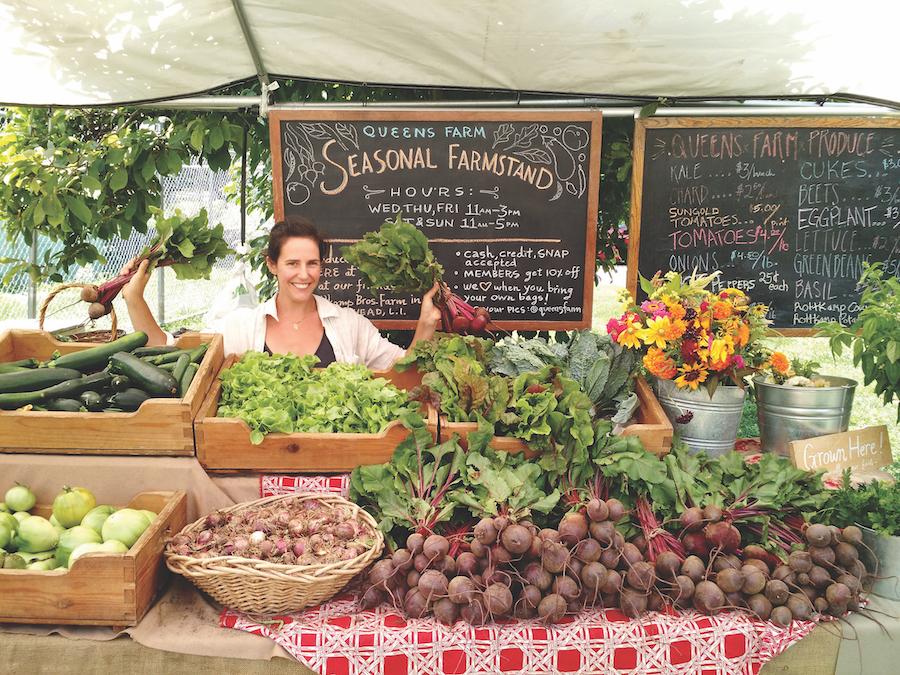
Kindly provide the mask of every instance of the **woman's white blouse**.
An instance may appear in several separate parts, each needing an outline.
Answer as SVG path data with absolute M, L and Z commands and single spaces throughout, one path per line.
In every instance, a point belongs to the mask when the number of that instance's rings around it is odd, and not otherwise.
M 405 354 L 404 350 L 384 338 L 372 323 L 353 309 L 339 306 L 322 297 L 314 295 L 318 312 L 326 335 L 334 350 L 336 361 L 345 363 L 362 364 L 373 370 L 385 370 Z M 264 351 L 266 329 L 266 317 L 271 316 L 278 321 L 275 297 L 253 308 L 242 308 L 228 314 L 209 330 L 223 334 L 225 355 L 240 354 L 251 350 Z

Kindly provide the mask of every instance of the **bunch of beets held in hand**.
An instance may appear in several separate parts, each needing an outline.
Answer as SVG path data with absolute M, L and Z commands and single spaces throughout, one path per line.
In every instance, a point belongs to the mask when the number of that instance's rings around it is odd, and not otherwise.
M 191 533 L 182 532 L 171 539 L 168 545 L 169 553 L 200 558 L 232 556 L 290 565 L 318 565 L 353 559 L 363 554 L 373 546 L 375 533 L 367 522 L 363 520 L 349 507 L 315 499 L 281 501 L 270 506 L 234 512 L 217 511 L 207 516 L 202 530 Z
M 433 616 L 449 626 L 460 618 L 474 626 L 505 617 L 535 618 L 552 624 L 585 608 L 617 608 L 631 618 L 669 606 L 712 614 L 727 610 L 743 611 L 784 626 L 794 619 L 810 619 L 820 612 L 837 616 L 859 609 L 860 592 L 868 573 L 857 552 L 862 542 L 860 529 L 810 525 L 806 531 L 808 550 L 794 550 L 784 563 L 753 544 L 729 553 L 719 546 L 704 555 L 684 558 L 671 550 L 652 554 L 642 533 L 629 542 L 614 526 L 626 513 L 620 501 L 592 499 L 583 510 L 564 515 L 557 529 L 539 530 L 529 521 L 512 522 L 505 516 L 483 519 L 475 526 L 473 540 L 452 557 L 450 542 L 441 535 L 410 534 L 404 547 L 371 566 L 360 606 L 367 609 L 387 601 L 411 617 Z
M 467 301 L 452 291 L 444 282 L 440 282 L 439 289 L 435 296 L 435 304 L 441 312 L 442 331 L 463 334 L 490 333 L 490 315 L 484 307 L 470 305 Z

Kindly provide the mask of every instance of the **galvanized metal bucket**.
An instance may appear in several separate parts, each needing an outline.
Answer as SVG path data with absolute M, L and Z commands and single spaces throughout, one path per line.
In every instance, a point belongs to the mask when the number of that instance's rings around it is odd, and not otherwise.
M 847 378 L 832 376 L 822 376 L 830 385 L 826 387 L 799 387 L 766 383 L 762 376 L 757 375 L 752 379 L 756 396 L 761 445 L 763 451 L 775 452 L 785 456 L 789 454 L 788 444 L 793 441 L 847 431 L 857 382 Z
M 744 404 L 745 390 L 736 386 L 719 385 L 711 398 L 706 390 L 702 387 L 695 391 L 680 389 L 670 380 L 655 380 L 655 386 L 659 401 L 673 425 L 675 430 L 692 451 L 704 451 L 712 456 L 724 454 L 734 449 L 735 442 Z
M 877 579 L 870 590 L 875 594 L 896 601 L 900 601 L 900 536 L 890 536 L 880 535 L 870 528 L 860 525 L 863 535 L 864 542 L 872 552 L 862 549 L 860 551 L 860 556 L 870 573 L 876 574 Z M 877 562 L 871 558 L 873 554 L 877 558 Z

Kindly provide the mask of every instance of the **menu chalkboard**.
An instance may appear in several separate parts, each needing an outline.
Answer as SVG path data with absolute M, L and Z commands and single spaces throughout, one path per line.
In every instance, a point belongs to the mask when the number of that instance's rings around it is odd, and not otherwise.
M 658 271 L 723 272 L 715 288 L 731 286 L 745 290 L 753 300 L 768 304 L 773 327 L 786 334 L 808 334 L 818 321 L 836 320 L 846 325 L 857 318 L 859 294 L 855 287 L 865 261 L 883 261 L 887 272 L 900 277 L 900 120 L 893 118 L 662 118 L 637 121 L 635 140 L 628 288 L 635 293 L 639 274 L 649 278 Z
M 444 280 L 460 295 L 488 310 L 499 328 L 537 330 L 582 328 L 590 325 L 594 267 L 601 121 L 600 113 L 585 111 L 422 111 L 380 110 L 272 110 L 269 116 L 273 166 L 275 219 L 294 214 L 312 219 L 328 238 L 329 250 L 318 292 L 341 305 L 353 307 L 381 328 L 412 328 L 419 312 L 419 298 L 365 289 L 356 269 L 341 258 L 339 250 L 398 214 L 421 229 L 445 270 Z

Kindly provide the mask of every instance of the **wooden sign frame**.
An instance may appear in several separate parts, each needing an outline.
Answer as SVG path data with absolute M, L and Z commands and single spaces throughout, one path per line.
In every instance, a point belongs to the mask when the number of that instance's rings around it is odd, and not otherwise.
M 585 250 L 583 263 L 584 277 L 582 319 L 567 321 L 520 321 L 512 320 L 492 322 L 496 327 L 503 330 L 568 330 L 590 328 L 592 321 L 599 191 L 602 120 L 601 111 L 592 109 L 560 110 L 535 109 L 526 111 L 502 109 L 484 109 L 462 110 L 442 109 L 428 110 L 404 108 L 353 109 L 318 109 L 298 110 L 273 107 L 269 111 L 269 130 L 272 161 L 274 218 L 277 222 L 285 216 L 281 160 L 282 148 L 280 131 L 282 122 L 295 120 L 401 122 L 470 122 L 474 121 L 495 122 L 590 122 L 591 139 L 588 163 Z M 385 320 L 375 319 L 372 324 L 381 329 L 414 330 L 417 323 L 413 320 Z
M 641 236 L 640 232 L 646 135 L 647 129 L 674 128 L 701 129 L 706 128 L 787 128 L 900 128 L 900 117 L 839 117 L 779 116 L 775 117 L 659 117 L 635 120 L 633 155 L 632 186 L 627 263 L 627 289 L 636 297 L 638 286 L 638 266 Z M 811 336 L 816 334 L 816 328 L 784 328 L 772 329 L 774 333 L 786 336 Z

